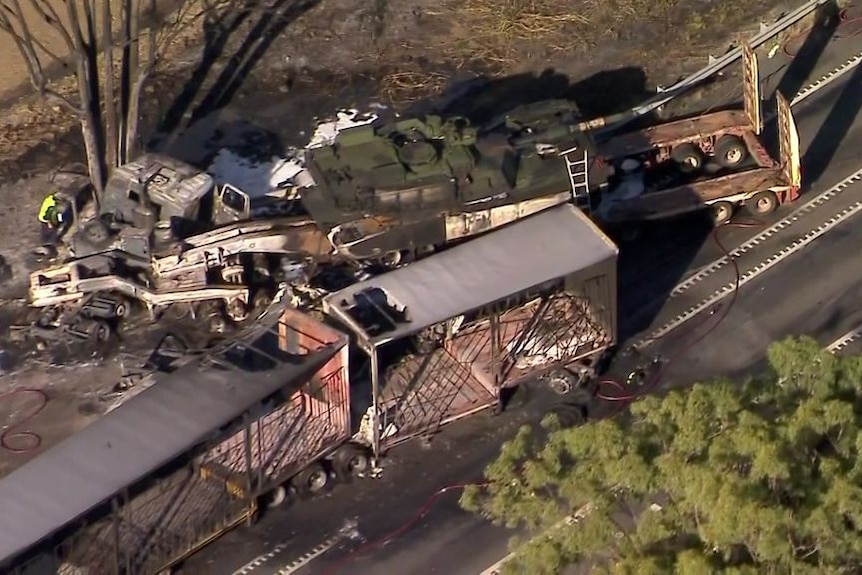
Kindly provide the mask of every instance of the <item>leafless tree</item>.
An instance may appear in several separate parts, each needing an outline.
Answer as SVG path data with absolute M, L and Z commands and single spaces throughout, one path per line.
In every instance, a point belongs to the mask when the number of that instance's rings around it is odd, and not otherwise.
M 154 70 L 164 37 L 158 34 L 167 28 L 159 19 L 155 0 L 0 0 L 0 29 L 11 36 L 26 64 L 31 83 L 38 93 L 65 108 L 80 121 L 90 175 L 98 195 L 102 193 L 108 171 L 134 156 L 138 125 L 139 103 L 143 85 Z M 53 62 L 72 67 L 77 81 L 77 94 L 66 94 L 52 88 L 46 68 Z M 42 21 L 62 40 L 63 54 L 58 54 L 50 49 Z M 118 7 L 120 12 L 118 20 L 111 10 Z

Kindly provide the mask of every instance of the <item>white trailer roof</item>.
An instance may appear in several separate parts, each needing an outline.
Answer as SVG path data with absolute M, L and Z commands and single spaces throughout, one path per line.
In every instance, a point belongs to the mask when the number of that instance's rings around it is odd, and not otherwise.
M 324 301 L 326 311 L 354 330 L 367 344 L 375 347 L 415 333 L 425 328 L 545 283 L 583 270 L 617 256 L 618 248 L 578 209 L 569 203 L 539 213 L 404 267 L 353 285 L 327 296 Z M 381 294 L 388 296 L 388 303 L 409 314 L 409 321 L 387 321 L 389 329 L 384 331 L 364 327 L 350 317 L 350 309 L 357 304 L 374 306 Z
M 348 342 L 346 337 L 325 326 L 319 326 L 334 335 L 335 343 L 303 356 L 271 351 L 271 343 L 277 334 L 280 308 L 273 306 L 262 322 L 228 345 L 182 367 L 97 421 L 46 451 L 0 480 L 0 565 L 43 540 L 119 492 L 205 440 L 217 429 L 231 422 L 255 404 L 292 382 L 302 383 Z M 262 352 L 265 340 L 270 342 Z

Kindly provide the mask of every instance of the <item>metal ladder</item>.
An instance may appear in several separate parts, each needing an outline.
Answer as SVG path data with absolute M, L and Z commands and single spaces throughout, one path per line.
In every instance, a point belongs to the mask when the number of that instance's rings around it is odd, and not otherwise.
M 560 153 L 565 161 L 573 200 L 577 206 L 582 207 L 589 213 L 590 209 L 589 164 L 589 159 L 587 149 L 583 150 L 582 155 L 578 155 L 580 148 L 574 147 Z

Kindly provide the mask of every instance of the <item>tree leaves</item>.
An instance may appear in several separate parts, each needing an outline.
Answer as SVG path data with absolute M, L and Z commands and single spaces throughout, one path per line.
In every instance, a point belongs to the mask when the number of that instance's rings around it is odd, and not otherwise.
M 461 504 L 506 525 L 546 530 L 544 536 L 513 546 L 518 552 L 514 573 L 558 573 L 565 563 L 588 561 L 597 571 L 611 573 L 838 573 L 862 563 L 862 435 L 859 393 L 862 359 L 842 358 L 822 352 L 814 340 L 804 337 L 774 344 L 768 349 L 769 373 L 743 384 L 722 380 L 694 385 L 689 391 L 672 391 L 663 398 L 649 397 L 632 405 L 630 417 L 601 421 L 573 429 L 553 428 L 545 435 L 523 430 L 502 448 L 499 458 L 487 468 L 488 488 L 467 490 Z M 588 502 L 593 505 L 589 514 L 573 526 L 549 527 Z

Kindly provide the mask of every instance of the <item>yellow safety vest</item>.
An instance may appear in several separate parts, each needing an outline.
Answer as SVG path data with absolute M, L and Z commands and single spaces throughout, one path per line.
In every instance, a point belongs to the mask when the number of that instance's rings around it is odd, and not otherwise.
M 52 208 L 56 207 L 57 203 L 54 194 L 50 194 L 44 198 L 42 203 L 38 214 L 38 218 L 39 222 L 44 223 L 50 223 L 49 218 L 49 213 Z

